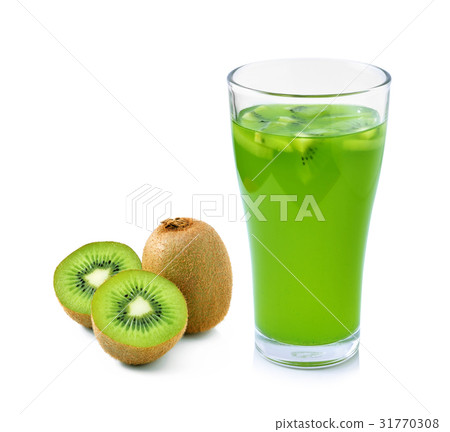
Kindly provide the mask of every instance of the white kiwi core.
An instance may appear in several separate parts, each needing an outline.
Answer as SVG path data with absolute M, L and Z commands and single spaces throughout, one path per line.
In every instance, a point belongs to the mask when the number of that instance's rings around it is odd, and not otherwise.
M 106 269 L 98 268 L 87 274 L 83 277 L 92 287 L 97 288 L 105 282 L 111 275 L 110 269 Z
M 137 296 L 135 299 L 128 304 L 127 309 L 128 314 L 131 316 L 137 317 L 142 316 L 148 313 L 154 312 L 154 310 L 151 305 L 147 300 L 140 296 Z

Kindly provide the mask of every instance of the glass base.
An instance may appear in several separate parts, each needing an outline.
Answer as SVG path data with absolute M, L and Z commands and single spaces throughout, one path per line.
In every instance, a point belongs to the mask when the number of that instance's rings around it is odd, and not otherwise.
M 358 351 L 359 343 L 359 329 L 348 337 L 334 343 L 323 345 L 305 346 L 285 344 L 267 337 L 256 329 L 255 334 L 255 342 L 258 352 L 266 359 L 274 363 L 293 368 L 307 369 L 322 368 L 339 364 L 351 358 Z

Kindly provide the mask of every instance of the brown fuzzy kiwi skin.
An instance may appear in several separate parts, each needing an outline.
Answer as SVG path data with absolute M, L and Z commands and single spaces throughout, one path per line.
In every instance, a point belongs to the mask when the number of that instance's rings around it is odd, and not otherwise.
M 184 327 L 179 333 L 167 341 L 156 346 L 150 347 L 137 347 L 124 344 L 115 341 L 101 331 L 95 324 L 94 320 L 92 318 L 92 328 L 97 339 L 103 350 L 116 359 L 124 363 L 131 365 L 140 365 L 150 363 L 166 354 L 182 337 L 186 329 L 186 324 Z
M 177 218 L 164 220 L 151 234 L 145 246 L 142 261 L 143 269 L 156 273 L 170 280 L 178 287 L 185 297 L 187 303 L 189 318 L 186 333 L 196 333 L 206 331 L 214 327 L 223 320 L 229 310 L 232 288 L 232 276 L 231 263 L 225 245 L 216 231 L 208 223 L 190 218 Z
M 92 326 L 91 315 L 89 314 L 80 313 L 67 308 L 60 302 L 64 310 L 67 314 L 70 317 L 75 321 L 83 326 L 88 328 L 92 328 Z

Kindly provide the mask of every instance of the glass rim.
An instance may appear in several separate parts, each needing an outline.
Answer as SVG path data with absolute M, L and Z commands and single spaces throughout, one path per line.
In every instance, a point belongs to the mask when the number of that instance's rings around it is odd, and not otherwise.
M 369 63 L 351 60 L 337 58 L 317 57 L 300 57 L 296 58 L 285 58 L 264 60 L 247 63 L 237 67 L 227 74 L 227 82 L 230 84 L 246 90 L 261 94 L 273 96 L 297 98 L 320 98 L 341 97 L 362 94 L 385 87 L 389 87 L 391 80 L 391 75 L 384 69 Z M 235 73 L 244 68 L 249 66 L 280 61 L 294 61 L 297 60 L 314 61 L 321 60 L 338 61 L 344 63 L 350 63 L 364 66 L 363 70 L 348 84 L 348 86 L 366 70 L 370 68 L 376 69 L 384 74 L 385 79 L 379 84 L 360 90 L 348 92 L 345 92 L 345 87 L 342 92 L 338 93 L 317 94 L 317 93 L 306 94 L 279 92 L 273 92 L 250 87 L 242 84 L 234 80 Z

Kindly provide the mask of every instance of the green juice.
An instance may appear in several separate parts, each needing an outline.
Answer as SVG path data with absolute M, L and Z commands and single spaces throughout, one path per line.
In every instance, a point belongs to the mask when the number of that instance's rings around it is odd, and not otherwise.
M 362 274 L 367 233 L 383 155 L 386 126 L 376 111 L 369 108 L 349 105 L 285 105 L 276 104 L 255 106 L 242 110 L 232 124 L 234 148 L 240 188 L 248 218 L 247 223 L 252 259 L 256 327 L 265 336 L 291 345 L 323 345 L 347 338 L 359 329 Z

